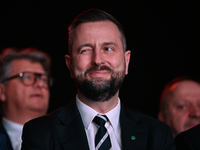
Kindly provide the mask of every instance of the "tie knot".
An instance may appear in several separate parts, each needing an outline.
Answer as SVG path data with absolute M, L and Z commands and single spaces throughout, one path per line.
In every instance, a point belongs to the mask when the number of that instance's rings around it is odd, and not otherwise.
M 94 116 L 96 117 L 93 119 L 93 123 L 94 122 L 99 126 L 104 126 L 108 119 L 106 115 L 102 115 L 98 116 Z

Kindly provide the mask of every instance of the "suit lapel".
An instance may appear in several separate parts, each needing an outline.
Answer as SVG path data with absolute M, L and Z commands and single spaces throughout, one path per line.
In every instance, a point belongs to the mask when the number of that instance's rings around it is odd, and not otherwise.
M 60 123 L 56 125 L 56 126 L 58 133 L 59 138 L 63 149 L 65 150 L 69 149 L 78 150 L 82 149 L 85 150 L 89 150 L 89 147 L 86 134 L 85 131 L 84 126 L 75 101 L 74 101 L 66 107 L 64 111 L 61 112 L 58 116 L 60 120 Z M 142 150 L 146 150 L 147 146 L 147 127 L 148 126 L 139 124 L 140 114 L 135 113 L 127 109 L 122 105 L 121 107 L 120 118 L 121 131 L 122 147 L 123 150 L 129 150 L 133 149 Z
M 137 149 L 138 150 L 146 150 L 147 136 L 147 126 L 138 124 L 138 123 L 140 116 L 139 114 L 134 113 L 131 111 L 127 109 L 122 106 L 121 108 L 120 119 L 121 131 L 122 145 L 122 149 L 125 150 Z
M 89 150 L 88 142 L 87 139 L 83 123 L 80 115 L 76 105 L 75 101 L 66 107 L 68 107 L 68 108 L 60 114 L 57 116 L 61 119 L 59 120 L 63 123 L 56 125 L 57 129 L 60 141 L 61 141 L 61 144 L 64 150 L 70 149 L 77 150 L 83 149 L 84 150 Z

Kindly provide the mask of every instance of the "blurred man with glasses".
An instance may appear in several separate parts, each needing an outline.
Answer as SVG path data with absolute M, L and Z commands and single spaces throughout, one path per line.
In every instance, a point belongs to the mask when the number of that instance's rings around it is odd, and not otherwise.
M 32 119 L 46 114 L 48 109 L 50 93 L 49 95 L 49 88 L 51 81 L 49 77 L 50 69 L 50 57 L 45 53 L 35 49 L 34 48 L 30 48 L 19 50 L 9 48 L 2 51 L 0 58 L 0 99 L 2 110 L 2 118 L 0 124 L 0 133 L 4 134 L 7 138 L 8 143 L 7 145 L 9 150 L 21 150 L 21 137 L 23 125 L 28 121 Z

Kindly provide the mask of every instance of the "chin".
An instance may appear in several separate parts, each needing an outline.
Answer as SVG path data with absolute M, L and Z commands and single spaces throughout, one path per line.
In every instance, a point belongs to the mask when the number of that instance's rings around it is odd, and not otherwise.
M 31 107 L 31 110 L 37 113 L 46 114 L 48 107 L 45 105 L 38 104 L 40 105 L 35 105 Z

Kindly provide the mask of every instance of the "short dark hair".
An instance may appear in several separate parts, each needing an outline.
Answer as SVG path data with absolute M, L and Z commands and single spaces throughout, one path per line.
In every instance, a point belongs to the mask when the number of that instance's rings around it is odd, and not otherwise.
M 32 62 L 37 62 L 41 64 L 44 70 L 48 75 L 50 74 L 51 66 L 51 59 L 49 55 L 35 48 L 27 48 L 23 49 L 11 48 L 7 48 L 3 50 L 0 56 L 0 82 L 1 84 L 3 80 L 9 77 L 9 76 L 12 71 L 12 66 L 11 66 L 13 61 L 15 60 L 26 59 L 31 61 Z M 5 83 L 2 84 L 6 84 L 6 81 Z
M 73 20 L 68 29 L 69 33 L 69 37 L 68 44 L 69 54 L 70 54 L 72 50 L 73 40 L 73 34 L 76 27 L 80 24 L 90 22 L 106 21 L 110 21 L 112 22 L 116 25 L 119 30 L 121 34 L 121 39 L 123 46 L 124 53 L 126 50 L 126 40 L 124 30 L 121 24 L 111 15 L 104 11 L 97 9 L 90 9 L 85 11 L 79 15 Z

